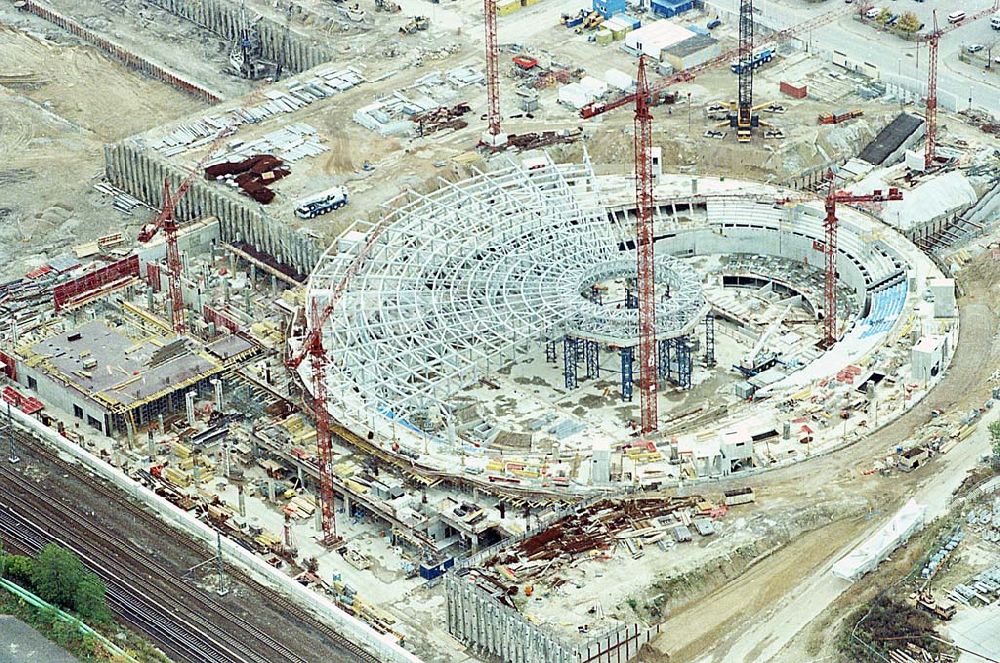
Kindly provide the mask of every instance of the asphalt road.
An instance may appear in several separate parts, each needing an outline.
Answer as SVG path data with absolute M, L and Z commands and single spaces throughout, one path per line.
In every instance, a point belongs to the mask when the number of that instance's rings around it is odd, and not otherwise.
M 881 32 L 851 16 L 844 16 L 836 21 L 801 37 L 815 48 L 842 51 L 855 58 L 875 65 L 885 72 L 913 79 L 926 85 L 928 58 L 928 45 L 903 40 L 890 33 Z M 991 29 L 989 16 L 974 22 L 967 22 L 940 38 L 938 78 L 939 97 L 954 97 L 960 110 L 971 105 L 1000 115 L 1000 71 L 988 71 L 959 60 L 960 49 L 966 44 L 980 43 L 993 48 L 993 56 L 1000 55 L 1000 31 Z M 845 7 L 843 0 L 827 0 L 823 2 L 807 3 L 802 0 L 755 0 L 754 5 L 761 23 L 778 28 L 790 27 L 825 13 Z M 970 14 L 979 8 L 990 6 L 994 0 L 927 0 L 923 3 L 912 0 L 875 0 L 875 7 L 886 7 L 897 13 L 912 11 L 928 26 L 932 25 L 932 11 L 937 10 L 939 26 L 947 26 L 947 14 L 960 8 Z M 740 0 L 708 0 L 708 4 L 725 13 L 736 12 Z

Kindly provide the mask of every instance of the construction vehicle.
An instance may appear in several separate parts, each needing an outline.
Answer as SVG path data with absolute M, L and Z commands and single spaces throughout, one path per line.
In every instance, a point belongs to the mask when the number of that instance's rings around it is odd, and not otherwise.
M 379 12 L 398 13 L 401 11 L 401 6 L 391 0 L 375 0 L 375 10 Z
M 779 329 L 791 308 L 790 303 L 774 318 L 758 339 L 751 350 L 747 353 L 735 367 L 743 376 L 748 378 L 766 370 L 778 363 L 779 359 L 779 354 L 767 348 L 767 344 Z
M 604 21 L 604 17 L 597 12 L 595 10 L 585 17 L 581 24 L 576 27 L 574 31 L 578 34 L 595 29 L 601 25 Z
M 415 32 L 427 30 L 429 26 L 430 18 L 423 16 L 414 16 L 405 25 L 400 27 L 399 32 L 400 35 L 414 34 Z
M 855 118 L 860 117 L 864 114 L 862 110 L 857 109 L 846 111 L 840 111 L 833 113 L 818 115 L 818 124 L 839 124 Z
M 311 219 L 347 205 L 349 201 L 347 188 L 343 186 L 337 186 L 299 201 L 296 206 L 295 215 L 302 219 Z
M 589 12 L 585 9 L 581 9 L 577 14 L 562 14 L 561 19 L 562 25 L 567 28 L 574 28 L 580 26 L 592 14 L 597 12 Z
M 733 60 L 730 64 L 730 69 L 733 73 L 738 75 L 744 71 L 747 66 L 751 70 L 756 69 L 772 60 L 775 56 L 775 50 L 771 48 L 766 48 L 754 53 L 747 63 L 743 63 L 739 60 Z
M 931 591 L 927 589 L 923 589 L 918 592 L 909 595 L 908 600 L 911 605 L 927 612 L 943 621 L 950 621 L 956 613 L 957 609 L 953 602 L 946 600 L 939 600 L 935 599 Z

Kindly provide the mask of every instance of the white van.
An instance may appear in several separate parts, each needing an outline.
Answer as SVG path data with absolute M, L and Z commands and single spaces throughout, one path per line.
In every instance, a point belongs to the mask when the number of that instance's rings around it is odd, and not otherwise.
M 992 29 L 996 30 L 1000 30 L 1000 13 L 995 13 L 991 18 L 990 25 Z
M 961 22 L 966 16 L 966 12 L 962 11 L 956 11 L 948 14 L 948 22 L 953 24 Z
M 870 20 L 874 19 L 880 14 L 881 10 L 877 8 L 871 8 L 866 12 L 865 17 Z

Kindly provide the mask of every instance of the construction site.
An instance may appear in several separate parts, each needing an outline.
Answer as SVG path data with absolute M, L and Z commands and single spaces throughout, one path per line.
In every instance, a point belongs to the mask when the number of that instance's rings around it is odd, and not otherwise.
M 335 0 L 1 0 L 0 22 L 0 392 L 0 534 L 5 549 L 32 554 L 50 540 L 68 545 L 108 584 L 112 611 L 173 661 L 337 661 L 547 663 L 1000 660 L 1000 426 L 994 401 L 1000 397 L 1000 76 L 1000 2 L 883 3 L 831 0 Z

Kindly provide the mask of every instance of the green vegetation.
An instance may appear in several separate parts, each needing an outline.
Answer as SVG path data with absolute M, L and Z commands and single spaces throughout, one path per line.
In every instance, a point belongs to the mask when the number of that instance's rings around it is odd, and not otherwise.
M 907 642 L 920 646 L 932 654 L 947 651 L 948 647 L 930 636 L 936 636 L 934 621 L 928 614 L 884 592 L 868 604 L 860 608 L 845 621 L 837 641 L 837 649 L 849 660 L 855 662 L 880 662 L 886 660 L 890 649 L 901 648 Z
M 902 14 L 899 20 L 896 24 L 896 28 L 902 32 L 909 33 L 917 32 L 920 26 L 920 21 L 916 14 L 910 10 Z
M 990 435 L 992 446 L 994 456 L 1000 456 L 1000 419 L 989 424 L 988 428 Z
M 892 16 L 892 11 L 888 8 L 883 8 L 876 17 L 875 20 L 880 23 L 885 24 Z
M 86 569 L 75 554 L 55 544 L 46 545 L 35 559 L 5 553 L 0 543 L 0 576 L 35 594 L 40 598 L 74 615 L 128 652 L 133 659 L 142 663 L 171 663 L 168 659 L 151 645 L 120 629 L 115 623 L 105 598 L 106 587 L 98 577 Z M 39 609 L 4 591 L 0 591 L 0 613 L 13 616 L 28 624 L 82 661 L 98 663 L 128 663 L 128 659 L 111 655 L 98 638 L 81 633 L 75 623 L 60 619 L 55 609 Z

